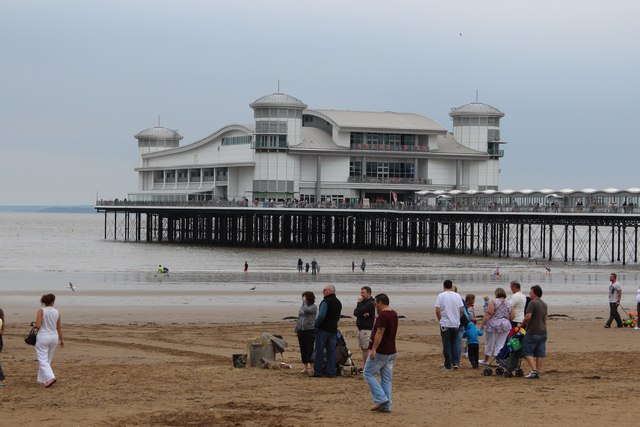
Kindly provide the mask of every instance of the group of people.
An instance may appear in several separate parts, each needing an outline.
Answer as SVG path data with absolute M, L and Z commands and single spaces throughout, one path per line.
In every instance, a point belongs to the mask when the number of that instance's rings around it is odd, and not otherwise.
M 499 287 L 494 291 L 494 298 L 484 308 L 484 313 L 479 324 L 474 312 L 475 295 L 469 294 L 462 298 L 450 279 L 443 282 L 443 291 L 436 297 L 435 312 L 439 322 L 444 358 L 443 370 L 458 370 L 463 352 L 462 347 L 463 338 L 467 337 L 467 347 L 466 354 L 473 369 L 483 365 L 489 365 L 489 358 L 498 356 L 512 327 L 525 328 L 524 347 L 524 357 L 532 371 L 524 378 L 539 379 L 546 353 L 547 330 L 546 326 L 547 312 L 547 305 L 542 299 L 542 288 L 537 285 L 531 286 L 528 299 L 522 292 L 520 283 L 514 280 L 510 284 L 512 295 L 509 299 L 504 289 Z M 479 337 L 485 336 L 484 358 L 479 361 Z
M 303 269 L 305 273 L 309 273 L 310 268 L 311 269 L 311 273 L 312 275 L 316 275 L 320 270 L 320 266 L 318 262 L 317 262 L 315 258 L 312 259 L 311 264 L 309 262 L 303 263 L 303 261 L 300 257 L 297 262 L 297 267 L 298 273 L 302 273 Z
M 38 310 L 36 314 L 36 318 L 33 324 L 37 332 L 35 347 L 36 356 L 39 364 L 37 376 L 37 382 L 47 389 L 57 382 L 57 380 L 51 367 L 52 362 L 57 346 L 64 347 L 64 341 L 60 313 L 54 306 L 55 300 L 55 295 L 51 294 L 46 294 L 42 296 L 40 301 L 43 307 Z M 2 351 L 3 345 L 2 336 L 5 329 L 5 318 L 3 310 L 0 308 L 0 352 Z M 0 364 L 0 387 L 4 387 L 7 385 L 4 373 Z
M 353 313 L 357 320 L 358 340 L 362 353 L 363 367 L 360 371 L 368 384 L 374 404 L 371 411 L 391 412 L 392 399 L 392 378 L 393 364 L 396 357 L 395 339 L 398 325 L 398 315 L 389 305 L 389 297 L 385 294 L 379 294 L 373 297 L 371 288 L 363 285 Z M 336 354 L 338 334 L 338 325 L 342 311 L 342 304 L 336 295 L 334 285 L 326 284 L 323 289 L 323 300 L 316 306 L 314 292 L 307 291 L 302 293 L 302 304 L 300 308 L 295 329 L 299 342 L 301 357 L 304 369 L 300 372 L 314 378 L 325 376 L 331 378 L 336 376 L 337 361 Z M 379 374 L 380 380 L 376 379 Z

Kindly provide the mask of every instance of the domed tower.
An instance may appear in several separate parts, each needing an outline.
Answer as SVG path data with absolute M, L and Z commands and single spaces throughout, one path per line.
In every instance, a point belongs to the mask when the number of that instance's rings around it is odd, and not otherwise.
M 260 98 L 249 105 L 254 110 L 255 128 L 252 147 L 255 151 L 255 161 L 252 197 L 259 200 L 271 199 L 280 200 L 291 200 L 299 190 L 296 183 L 299 178 L 300 162 L 299 156 L 289 156 L 289 147 L 302 142 L 302 112 L 308 106 L 297 98 L 278 92 Z
M 476 101 L 456 108 L 452 108 L 449 114 L 453 121 L 453 136 L 457 142 L 469 148 L 489 154 L 489 160 L 480 163 L 468 164 L 468 171 L 470 188 L 476 188 L 480 190 L 491 189 L 498 190 L 499 160 L 504 155 L 504 151 L 500 149 L 500 144 L 505 144 L 500 135 L 500 119 L 504 117 L 504 113 L 490 105 Z
M 500 119 L 504 117 L 504 113 L 490 105 L 478 102 L 473 102 L 457 108 L 452 108 L 449 114 L 453 121 L 453 135 L 455 140 L 466 147 L 479 151 L 488 152 L 493 157 L 502 157 L 502 150 L 499 150 L 499 144 L 503 143 L 500 138 Z
M 179 141 L 184 138 L 179 134 L 177 130 L 173 130 L 163 127 L 157 126 L 155 127 L 146 129 L 133 136 L 138 140 L 139 154 L 139 166 L 142 167 L 142 155 L 147 153 L 160 151 L 173 148 L 177 148 L 179 145 Z
M 255 126 L 255 130 L 254 147 L 257 151 L 262 150 L 286 150 L 291 145 L 295 145 L 301 142 L 302 114 L 303 110 L 308 106 L 298 99 L 289 95 L 277 92 L 260 98 L 249 105 L 254 110 Z

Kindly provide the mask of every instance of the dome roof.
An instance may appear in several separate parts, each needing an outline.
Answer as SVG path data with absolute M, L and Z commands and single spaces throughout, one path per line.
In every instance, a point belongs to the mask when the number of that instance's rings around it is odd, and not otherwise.
M 269 107 L 284 107 L 306 109 L 307 105 L 298 99 L 289 95 L 280 92 L 267 95 L 262 97 L 256 100 L 250 104 L 250 108 Z
M 449 114 L 451 117 L 460 116 L 494 116 L 503 117 L 504 113 L 492 106 L 484 103 L 477 102 L 473 102 L 456 108 L 452 108 Z
M 134 136 L 137 139 L 144 139 L 167 140 L 181 140 L 183 137 L 176 130 L 172 130 L 164 127 L 157 126 L 143 130 Z

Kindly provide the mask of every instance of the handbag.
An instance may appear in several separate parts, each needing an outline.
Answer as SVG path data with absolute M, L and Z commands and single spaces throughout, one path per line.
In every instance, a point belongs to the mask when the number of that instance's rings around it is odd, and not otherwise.
M 26 344 L 30 345 L 34 345 L 36 344 L 37 334 L 37 330 L 34 325 L 34 323 L 31 324 L 31 329 L 27 335 L 25 335 L 24 339 Z

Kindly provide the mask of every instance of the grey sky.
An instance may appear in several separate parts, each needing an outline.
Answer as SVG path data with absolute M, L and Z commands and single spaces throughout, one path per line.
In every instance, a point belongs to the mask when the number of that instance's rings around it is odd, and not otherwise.
M 1 0 L 0 5 L 0 181 L 0 204 L 90 204 L 99 198 L 121 198 L 137 188 L 135 133 L 158 123 L 181 132 L 184 145 L 206 136 L 227 124 L 252 122 L 250 102 L 277 89 L 301 99 L 312 108 L 415 112 L 431 118 L 450 130 L 449 109 L 475 100 L 475 95 L 506 113 L 501 125 L 505 154 L 501 162 L 500 189 L 640 187 L 635 168 L 640 150 L 636 133 L 640 66 L 640 2 L 629 0 L 596 1 L 386 0 L 259 1 L 133 0 L 90 1 L 86 0 Z

